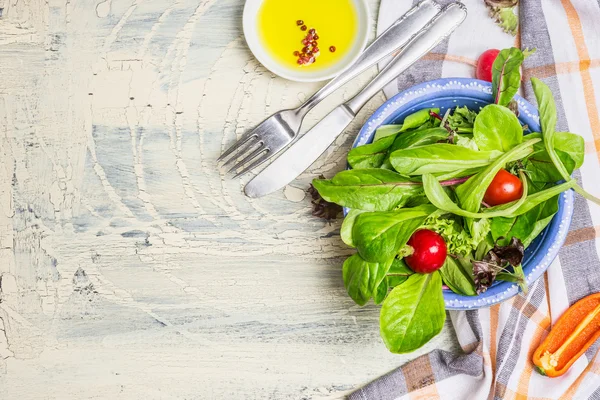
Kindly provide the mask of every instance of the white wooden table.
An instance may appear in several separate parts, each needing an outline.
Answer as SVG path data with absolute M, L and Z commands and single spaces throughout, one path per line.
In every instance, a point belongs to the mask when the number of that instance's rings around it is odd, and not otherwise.
M 339 222 L 329 224 L 311 216 L 311 205 L 304 192 L 313 176 L 331 176 L 343 167 L 345 155 L 362 122 L 385 100 L 382 95 L 372 100 L 330 152 L 283 192 L 251 201 L 240 192 L 245 180 L 230 180 L 217 172 L 214 159 L 239 135 L 278 109 L 296 105 L 319 86 L 293 83 L 277 78 L 256 62 L 246 47 L 241 30 L 242 0 L 0 0 L 0 209 L 0 399 L 152 399 L 337 398 L 432 348 L 457 349 L 451 327 L 419 352 L 404 356 L 389 354 L 378 335 L 378 306 L 356 307 L 345 293 L 341 277 L 341 262 L 350 252 L 339 239 Z M 331 97 L 306 120 L 308 128 L 343 99 L 347 99 L 373 76 L 373 69 Z M 372 0 L 372 13 L 376 15 L 378 1 Z

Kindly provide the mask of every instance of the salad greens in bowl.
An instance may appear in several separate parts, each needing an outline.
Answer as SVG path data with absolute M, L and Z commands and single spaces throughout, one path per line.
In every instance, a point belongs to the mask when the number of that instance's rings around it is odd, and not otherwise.
M 383 341 L 391 352 L 406 353 L 419 348 L 441 331 L 446 317 L 445 309 L 470 309 L 488 306 L 510 298 L 540 277 L 556 256 L 566 237 L 573 209 L 573 190 L 596 203 L 600 201 L 584 191 L 570 175 L 583 164 L 585 148 L 583 137 L 569 132 L 556 132 L 556 107 L 550 89 L 537 78 L 531 79 L 539 110 L 516 94 L 521 82 L 520 66 L 530 52 L 512 48 L 501 51 L 494 63 L 492 84 L 472 79 L 455 78 L 426 82 L 397 95 L 386 103 L 367 121 L 348 156 L 349 169 L 329 179 L 315 179 L 313 185 L 323 199 L 344 206 L 346 216 L 340 231 L 342 240 L 357 251 L 343 263 L 343 280 L 349 296 L 361 307 L 371 300 L 380 305 L 380 330 Z

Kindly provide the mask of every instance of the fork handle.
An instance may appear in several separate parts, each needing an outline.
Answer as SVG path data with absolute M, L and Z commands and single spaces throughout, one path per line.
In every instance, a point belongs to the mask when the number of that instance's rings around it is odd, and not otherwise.
M 466 7 L 460 3 L 453 3 L 447 6 L 424 27 L 415 38 L 413 38 L 410 42 L 366 87 L 346 104 L 355 114 L 378 92 L 381 90 L 391 81 L 430 51 L 447 37 L 463 22 L 467 15 Z
M 404 46 L 412 40 L 421 30 L 440 10 L 439 4 L 432 0 L 423 0 L 405 14 L 371 43 L 362 54 L 356 62 L 322 88 L 307 100 L 304 104 L 297 108 L 297 114 L 303 116 L 329 95 L 343 85 L 367 69 Z

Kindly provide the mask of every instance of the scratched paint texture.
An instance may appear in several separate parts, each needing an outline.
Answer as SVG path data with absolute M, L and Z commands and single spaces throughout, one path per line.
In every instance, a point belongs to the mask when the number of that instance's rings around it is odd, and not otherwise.
M 236 137 L 274 111 L 296 105 L 319 86 L 295 84 L 275 77 L 255 61 L 244 44 L 241 29 L 242 0 L 211 0 L 0 0 L 0 399 L 148 399 L 337 398 L 431 348 L 457 349 L 450 328 L 421 351 L 407 356 L 390 355 L 378 337 L 378 307 L 359 308 L 346 296 L 341 277 L 340 263 L 349 252 L 339 239 L 339 222 L 328 224 L 310 216 L 310 203 L 303 190 L 318 173 L 328 176 L 343 168 L 345 154 L 362 122 L 384 100 L 381 95 L 373 99 L 334 147 L 290 187 L 265 199 L 250 200 L 240 192 L 245 180 L 224 179 L 215 168 L 215 159 Z M 306 127 L 363 86 L 375 72 L 371 70 L 331 97 L 308 118 Z M 371 0 L 372 14 L 376 13 L 377 1 Z

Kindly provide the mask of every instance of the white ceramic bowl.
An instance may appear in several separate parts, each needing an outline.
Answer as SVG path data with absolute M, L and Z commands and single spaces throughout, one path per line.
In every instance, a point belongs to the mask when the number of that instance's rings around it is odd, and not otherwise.
M 368 41 L 370 24 L 370 17 L 368 5 L 366 0 L 353 0 L 357 12 L 358 22 L 358 28 L 356 37 L 352 48 L 345 57 L 335 64 L 328 68 L 311 71 L 310 69 L 303 68 L 293 69 L 280 64 L 271 56 L 265 48 L 259 36 L 258 23 L 258 13 L 263 1 L 264 0 L 246 0 L 243 17 L 243 28 L 246 41 L 250 49 L 259 62 L 273 73 L 289 80 L 301 82 L 316 82 L 331 79 L 339 74 L 354 63 L 363 51 Z

